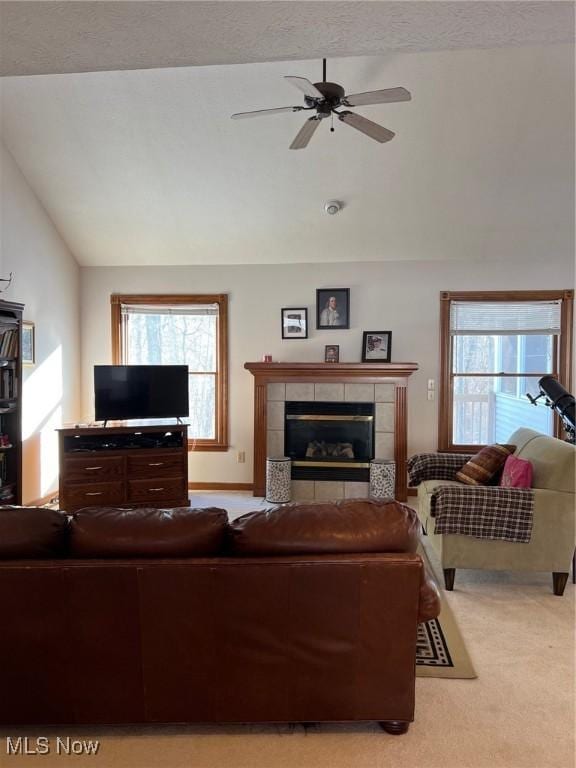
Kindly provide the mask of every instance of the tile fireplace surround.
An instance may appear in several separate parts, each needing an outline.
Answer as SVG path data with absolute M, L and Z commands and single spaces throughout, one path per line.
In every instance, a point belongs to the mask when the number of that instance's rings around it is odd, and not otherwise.
M 407 497 L 406 461 L 407 457 L 407 385 L 409 376 L 419 368 L 416 363 L 275 363 L 248 362 L 243 366 L 255 376 L 254 399 L 254 496 L 265 496 L 266 456 L 282 454 L 284 450 L 284 402 L 293 401 L 375 402 L 375 458 L 393 458 L 396 463 L 396 498 L 403 502 Z M 292 481 L 293 499 L 330 499 L 368 495 L 368 484 L 342 481 Z

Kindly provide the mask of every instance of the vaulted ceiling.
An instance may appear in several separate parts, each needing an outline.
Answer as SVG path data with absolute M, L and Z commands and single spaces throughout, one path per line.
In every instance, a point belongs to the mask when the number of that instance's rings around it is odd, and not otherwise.
M 486 258 L 497 253 L 514 258 L 540 258 L 545 248 L 568 253 L 572 244 L 574 95 L 572 3 L 302 2 L 4 3 L 0 5 L 2 37 L 2 128 L 5 143 L 78 260 L 85 265 L 138 264 L 206 264 L 460 258 Z M 360 108 L 356 111 L 397 132 L 394 140 L 382 146 L 339 122 L 331 134 L 325 120 L 305 151 L 287 150 L 304 119 L 298 112 L 233 123 L 232 112 L 302 103 L 301 96 L 281 76 L 291 74 L 321 80 L 321 55 L 328 56 L 328 79 L 341 83 L 348 92 L 403 86 L 412 91 L 412 102 Z M 345 206 L 337 216 L 327 217 L 322 210 L 327 199 L 340 199 Z

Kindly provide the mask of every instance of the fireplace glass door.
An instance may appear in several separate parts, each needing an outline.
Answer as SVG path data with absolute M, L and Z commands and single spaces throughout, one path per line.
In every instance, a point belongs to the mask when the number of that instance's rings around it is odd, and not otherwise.
M 369 403 L 300 402 L 287 401 L 285 405 L 285 455 L 292 459 L 292 479 L 342 480 L 367 481 L 369 476 L 369 462 L 374 456 L 374 405 Z

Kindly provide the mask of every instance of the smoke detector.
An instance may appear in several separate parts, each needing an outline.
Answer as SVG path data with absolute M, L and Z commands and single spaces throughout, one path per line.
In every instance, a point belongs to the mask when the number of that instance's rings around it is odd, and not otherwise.
M 335 200 L 331 200 L 326 202 L 324 208 L 325 212 L 330 215 L 335 215 L 341 210 L 342 206 L 341 202 Z

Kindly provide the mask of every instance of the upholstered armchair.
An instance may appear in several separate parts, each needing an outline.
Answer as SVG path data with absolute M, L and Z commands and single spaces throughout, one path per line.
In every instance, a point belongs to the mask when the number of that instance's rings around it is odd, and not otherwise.
M 507 442 L 516 446 L 515 455 L 531 462 L 533 469 L 532 490 L 483 486 L 479 493 L 477 487 L 462 484 L 455 479 L 455 474 L 471 457 L 460 454 L 421 454 L 410 459 L 408 465 L 411 486 L 418 485 L 418 516 L 429 541 L 440 558 L 447 590 L 453 589 L 456 568 L 472 569 L 552 572 L 554 595 L 563 595 L 575 548 L 575 474 L 576 446 L 523 427 L 512 434 Z M 510 509 L 516 516 L 515 525 L 520 529 L 527 527 L 522 536 L 508 536 L 508 540 L 439 532 L 442 528 L 436 510 L 443 507 L 465 517 L 480 497 L 488 524 L 499 525 Z

